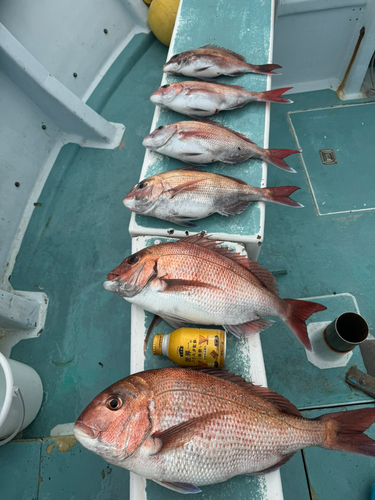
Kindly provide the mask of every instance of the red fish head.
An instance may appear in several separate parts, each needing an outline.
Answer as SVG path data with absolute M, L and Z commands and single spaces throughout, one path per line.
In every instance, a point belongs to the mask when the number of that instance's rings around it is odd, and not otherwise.
M 167 84 L 162 86 L 155 92 L 151 95 L 150 100 L 156 105 L 160 106 L 164 106 L 173 101 L 178 94 L 182 91 L 183 87 L 182 83 L 176 83 L 172 84 Z
M 164 146 L 173 136 L 177 131 L 177 123 L 172 123 L 172 124 L 160 126 L 154 130 L 151 134 L 145 137 L 142 144 L 147 148 L 153 151 Z
M 144 439 L 151 430 L 153 418 L 153 403 L 152 394 L 144 380 L 136 376 L 130 376 L 114 384 L 99 394 L 83 411 L 75 423 L 74 432 L 76 439 L 86 448 L 111 461 L 119 461 L 123 460 L 136 451 Z
M 136 295 L 155 277 L 156 273 L 157 253 L 151 250 L 155 247 L 148 247 L 128 257 L 110 273 L 106 276 L 109 281 L 104 282 L 103 286 L 107 290 L 117 294 L 123 297 L 132 297 Z
M 185 62 L 186 57 L 186 53 L 181 53 L 175 55 L 169 59 L 163 67 L 163 72 L 172 75 L 177 73 L 181 68 Z
M 154 204 L 162 193 L 163 191 L 163 184 L 157 175 L 143 180 L 133 187 L 123 200 L 125 207 L 134 212 L 139 213 L 146 213 Z

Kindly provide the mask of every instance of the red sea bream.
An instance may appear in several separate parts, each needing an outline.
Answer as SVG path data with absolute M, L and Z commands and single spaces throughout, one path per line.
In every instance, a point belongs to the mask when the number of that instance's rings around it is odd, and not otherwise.
M 133 212 L 166 220 L 182 226 L 195 226 L 192 222 L 209 216 L 215 212 L 225 216 L 239 214 L 255 201 L 262 201 L 271 202 L 292 207 L 303 207 L 288 196 L 299 188 L 295 186 L 285 186 L 272 188 L 258 188 L 247 185 L 244 181 L 226 176 L 198 170 L 192 166 L 185 168 L 162 173 L 143 180 L 133 187 L 123 200 L 124 205 Z
M 160 126 L 143 140 L 143 145 L 150 150 L 175 158 L 187 163 L 207 165 L 218 161 L 232 164 L 251 159 L 260 159 L 272 164 L 286 171 L 295 173 L 294 169 L 289 166 L 283 159 L 288 156 L 299 153 L 299 150 L 279 149 L 264 149 L 258 146 L 244 135 L 230 129 L 208 119 L 198 121 L 184 121 Z
M 104 288 L 145 309 L 161 317 L 175 327 L 180 327 L 184 322 L 208 325 L 223 325 L 226 330 L 239 337 L 243 335 L 260 332 L 270 326 L 273 322 L 262 317 L 277 317 L 285 323 L 307 349 L 311 347 L 306 328 L 305 321 L 312 313 L 327 309 L 323 305 L 307 301 L 279 298 L 274 276 L 266 269 L 260 267 L 258 263 L 238 254 L 231 253 L 227 248 L 220 247 L 218 242 L 212 240 L 200 233 L 172 243 L 165 243 L 148 247 L 128 257 L 107 276 Z
M 163 85 L 151 95 L 150 99 L 154 104 L 164 108 L 168 108 L 185 115 L 196 117 L 205 117 L 213 115 L 225 110 L 233 110 L 242 107 L 251 102 L 265 102 L 292 103 L 293 101 L 280 96 L 285 92 L 291 89 L 291 87 L 277 89 L 261 92 L 252 92 L 245 90 L 242 86 L 213 83 L 198 81 L 184 81 L 175 83 Z
M 267 75 L 274 75 L 273 70 L 281 68 L 281 66 L 274 64 L 255 65 L 247 63 L 243 56 L 229 50 L 213 45 L 206 45 L 206 46 L 177 54 L 170 58 L 162 68 L 165 73 L 173 75 L 178 74 L 203 79 L 211 79 L 221 75 L 232 76 L 240 76 L 247 73 L 255 73 Z
M 375 456 L 375 441 L 362 433 L 375 422 L 375 408 L 346 411 L 324 415 L 314 419 L 303 419 L 297 408 L 284 398 L 266 388 L 255 386 L 241 378 L 219 370 L 204 372 L 179 368 L 165 368 L 137 373 L 114 384 L 102 392 L 89 404 L 76 421 L 74 433 L 80 443 L 112 464 L 122 467 L 181 493 L 199 493 L 199 486 L 222 482 L 241 474 L 265 473 L 276 469 L 284 464 L 300 449 L 313 446 L 371 456 Z

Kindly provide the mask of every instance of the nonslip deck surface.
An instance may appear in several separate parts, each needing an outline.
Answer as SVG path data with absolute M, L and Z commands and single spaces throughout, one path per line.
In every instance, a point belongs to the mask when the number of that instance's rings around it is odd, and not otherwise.
M 375 102 L 348 105 L 341 105 L 318 109 L 294 112 L 289 114 L 299 146 L 303 149 L 305 161 L 304 165 L 311 184 L 311 190 L 316 204 L 317 210 L 321 215 L 352 211 L 375 210 L 375 192 L 373 188 L 374 173 L 373 168 L 374 146 L 368 131 L 375 130 Z M 323 164 L 319 152 L 326 149 L 334 151 L 337 163 L 329 164 Z
M 48 438 L 51 429 L 58 424 L 73 421 L 95 395 L 111 383 L 129 374 L 130 307 L 127 302 L 103 289 L 104 276 L 132 252 L 128 231 L 129 215 L 121 202 L 129 187 L 137 182 L 144 153 L 141 139 L 148 133 L 154 109 L 147 97 L 160 83 L 160 68 L 166 58 L 166 49 L 151 36 L 138 35 L 132 43 L 132 58 L 117 62 L 129 68 L 125 74 L 113 67 L 88 102 L 111 121 L 126 124 L 125 148 L 112 151 L 84 149 L 69 144 L 63 149 L 50 175 L 30 222 L 11 280 L 14 289 L 37 291 L 43 289 L 50 299 L 46 325 L 40 338 L 21 342 L 12 350 L 12 357 L 35 368 L 41 376 L 45 390 L 43 406 L 34 423 L 24 432 L 23 437 L 34 441 L 15 442 L 0 448 L 0 485 L 8 500 L 61 499 L 127 499 L 129 474 L 124 470 L 110 467 L 101 459 L 75 443 L 61 451 Z M 373 330 L 375 294 L 374 282 L 375 211 L 318 216 L 302 163 L 297 159 L 292 163 L 298 174 L 290 175 L 275 168 L 269 169 L 268 185 L 279 186 L 292 183 L 300 187 L 297 198 L 306 208 L 298 210 L 272 205 L 267 206 L 265 238 L 259 261 L 272 271 L 286 269 L 287 273 L 278 279 L 281 297 L 312 297 L 350 294 L 355 297 L 361 313 Z M 281 471 L 285 500 L 310 500 L 309 485 L 314 499 L 355 498 L 353 490 L 365 494 L 375 477 L 374 460 L 317 449 L 305 450 L 305 465 L 300 451 Z M 277 322 L 261 336 L 269 387 L 280 392 L 298 404 L 294 372 L 295 349 L 300 349 L 293 336 Z M 342 104 L 331 90 L 293 96 L 294 104 L 290 106 L 271 106 L 271 141 L 285 148 L 296 148 L 296 142 L 287 118 L 287 111 L 309 110 Z M 361 143 L 371 144 L 375 129 L 366 126 L 352 151 L 362 151 Z M 310 387 L 325 393 L 322 380 L 311 374 Z M 308 146 L 302 152 L 305 165 L 309 164 Z M 347 137 L 344 142 L 353 141 L 348 127 Z M 280 376 L 287 368 L 290 378 Z M 340 373 L 341 387 L 347 389 Z M 329 486 L 332 476 L 335 489 Z M 323 321 L 330 316 L 326 311 Z

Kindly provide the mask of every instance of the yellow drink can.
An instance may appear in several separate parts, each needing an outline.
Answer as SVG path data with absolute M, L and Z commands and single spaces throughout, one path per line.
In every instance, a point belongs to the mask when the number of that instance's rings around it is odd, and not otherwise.
M 226 332 L 222 330 L 190 328 L 181 328 L 168 334 L 158 334 L 154 336 L 152 346 L 152 351 L 154 355 L 163 355 L 167 356 L 174 362 L 181 366 L 194 366 L 222 368 L 224 366 L 226 349 Z

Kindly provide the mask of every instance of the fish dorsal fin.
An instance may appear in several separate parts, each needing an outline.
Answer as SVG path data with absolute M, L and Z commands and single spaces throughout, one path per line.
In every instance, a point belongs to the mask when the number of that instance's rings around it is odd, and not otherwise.
M 199 171 L 199 166 L 190 165 L 188 166 L 181 167 L 180 169 L 177 170 L 192 171 Z
M 201 431 L 203 424 L 208 424 L 213 420 L 218 419 L 229 412 L 221 411 L 216 412 L 203 415 L 202 416 L 193 418 L 160 432 L 154 433 L 152 437 L 161 441 L 160 446 L 158 449 L 157 453 L 164 452 L 168 450 L 174 450 L 183 446 L 197 435 L 198 431 Z
M 188 243 L 197 245 L 209 249 L 245 267 L 257 278 L 256 283 L 260 284 L 273 293 L 278 294 L 278 288 L 275 278 L 270 271 L 259 266 L 258 262 L 252 260 L 238 253 L 233 253 L 226 247 L 220 246 L 221 242 L 217 240 L 212 240 L 203 232 L 193 235 L 178 240 L 179 243 Z
M 224 87 L 239 90 L 247 90 L 242 86 L 223 83 L 219 83 L 214 80 L 210 81 L 204 82 L 209 85 L 208 90 L 215 93 L 220 93 L 220 87 Z M 186 91 L 186 96 L 190 93 L 201 92 L 201 88 L 195 89 L 197 88 L 189 89 L 189 87 Z M 181 82 L 187 84 L 191 82 Z M 192 83 L 196 84 L 197 82 L 196 81 L 192 82 Z
M 205 118 L 198 121 L 203 122 L 208 124 L 225 130 L 239 137 L 249 143 L 254 144 L 256 144 L 244 135 L 225 126 L 215 121 L 208 118 Z
M 219 93 L 220 95 L 220 87 L 224 87 L 239 90 L 247 90 L 242 86 L 223 83 L 218 83 L 214 80 L 212 81 L 208 80 L 210 81 L 204 82 L 209 85 L 208 89 L 206 88 L 208 87 L 204 88 L 210 91 L 208 92 Z M 186 93 L 186 95 L 189 95 L 190 93 L 201 92 L 202 88 L 195 88 L 191 89 L 187 88 Z M 195 84 L 198 82 L 191 82 Z M 191 83 L 189 82 L 182 82 L 185 83 Z
M 247 185 L 248 184 L 244 181 L 240 179 L 230 176 L 222 174 L 214 174 L 220 177 L 227 178 L 236 182 L 243 185 Z M 200 170 L 200 167 L 198 166 L 188 165 L 190 166 L 181 167 L 179 170 L 200 172 L 204 172 L 206 171 Z M 177 171 L 177 170 L 175 171 L 176 173 Z M 209 174 L 212 175 L 212 174 L 213 173 Z
M 213 44 L 209 44 L 202 47 L 200 48 L 203 49 L 210 49 L 218 51 L 222 53 L 225 55 L 233 57 L 240 61 L 245 62 L 246 62 L 245 58 L 241 55 L 232 51 Z
M 231 252 L 227 247 L 220 247 L 221 242 L 217 240 L 211 240 L 204 232 L 200 232 L 200 233 L 183 238 L 177 241 L 180 243 L 188 243 L 197 245 L 210 250 L 227 258 L 249 269 L 249 265 L 252 261 L 243 255 L 236 253 Z
M 242 86 L 229 84 L 223 83 L 217 83 L 216 85 L 227 87 L 234 89 L 241 90 L 247 90 Z
M 276 279 L 272 273 L 267 269 L 259 266 L 258 262 L 254 261 L 249 261 L 248 265 L 246 266 L 251 272 L 255 277 L 257 277 L 264 287 L 273 293 L 278 295 L 278 287 L 276 281 Z
M 255 393 L 259 396 L 275 405 L 279 409 L 284 412 L 293 415 L 301 417 L 300 410 L 288 400 L 282 396 L 266 387 L 259 386 L 246 381 L 242 376 L 230 373 L 226 370 L 218 369 L 205 368 L 201 369 L 194 369 L 233 383 L 248 390 L 249 391 Z
M 244 181 L 240 179 L 226 175 L 222 174 L 215 174 L 221 177 L 227 178 L 236 182 L 243 185 L 247 185 L 248 184 Z

